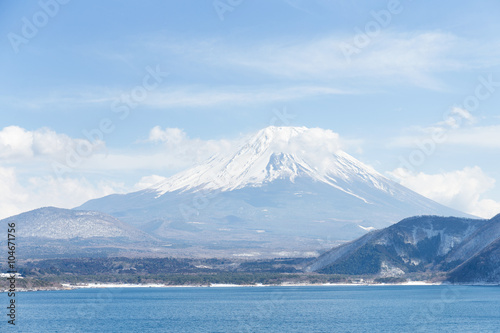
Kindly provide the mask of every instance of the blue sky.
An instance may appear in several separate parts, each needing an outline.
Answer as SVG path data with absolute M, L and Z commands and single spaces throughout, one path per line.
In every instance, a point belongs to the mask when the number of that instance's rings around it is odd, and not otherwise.
M 495 1 L 328 1 L 324 0 L 118 1 L 41 0 L 0 2 L 0 116 L 0 201 L 1 217 L 46 205 L 74 207 L 93 197 L 138 189 L 203 160 L 208 155 L 222 151 L 246 135 L 272 124 L 327 128 L 340 135 L 344 150 L 387 176 L 435 200 L 470 213 L 488 217 L 500 211 L 499 157 L 500 141 L 500 70 L 499 3 Z M 68 152 L 92 142 L 92 151 L 68 169 Z

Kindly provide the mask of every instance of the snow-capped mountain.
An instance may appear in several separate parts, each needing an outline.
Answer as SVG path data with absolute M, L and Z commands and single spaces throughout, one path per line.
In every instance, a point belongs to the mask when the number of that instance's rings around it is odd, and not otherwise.
M 337 139 L 335 134 L 329 131 L 299 127 L 270 127 L 260 131 L 257 135 L 251 138 L 237 153 L 227 156 L 216 156 L 206 163 L 172 177 L 167 180 L 152 187 L 160 196 L 169 192 L 195 190 L 210 190 L 231 191 L 247 187 L 258 187 L 279 179 L 287 179 L 293 183 L 296 178 L 305 177 L 321 183 L 327 184 L 359 199 L 366 202 L 364 198 L 358 196 L 350 189 L 339 186 L 339 181 L 354 183 L 358 181 L 367 183 L 386 192 L 391 192 L 392 186 L 381 175 L 337 148 L 335 143 Z
M 235 249 L 249 248 L 253 250 L 241 255 L 253 255 L 272 250 L 279 250 L 286 254 L 292 248 L 316 249 L 329 246 L 336 241 L 353 239 L 373 229 L 386 227 L 406 217 L 425 214 L 465 216 L 467 215 L 440 205 L 388 179 L 341 150 L 337 134 L 328 130 L 299 127 L 271 127 L 261 130 L 233 152 L 213 157 L 205 163 L 173 176 L 162 182 L 145 190 L 125 195 L 114 195 L 88 202 L 77 209 L 101 211 L 117 217 L 155 235 L 163 237 L 186 246 L 201 246 L 214 248 Z

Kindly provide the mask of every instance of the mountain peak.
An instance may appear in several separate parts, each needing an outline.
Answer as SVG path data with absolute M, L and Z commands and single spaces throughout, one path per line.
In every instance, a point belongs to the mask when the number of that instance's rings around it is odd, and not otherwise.
M 307 151 L 315 151 L 320 149 L 324 151 L 333 152 L 340 151 L 339 136 L 330 130 L 326 130 L 318 128 L 296 127 L 283 127 L 271 126 L 261 130 L 251 137 L 240 150 L 253 149 L 258 153 L 262 152 L 267 149 L 271 149 L 275 153 L 283 153 L 296 154 Z
M 308 129 L 305 127 L 281 127 L 271 126 L 261 130 L 254 135 L 240 148 L 240 152 L 250 153 L 256 155 L 264 153 L 267 151 L 271 151 L 274 153 L 280 153 L 289 152 L 289 147 L 292 142 L 299 137 L 303 136 Z
M 266 138 L 272 140 L 280 140 L 287 141 L 291 139 L 292 137 L 300 135 L 307 131 L 309 129 L 306 127 L 291 127 L 285 126 L 281 127 L 275 126 L 269 126 L 259 131 L 254 137 L 258 139 L 261 138 Z
M 181 191 L 215 190 L 230 191 L 247 187 L 259 187 L 279 179 L 284 179 L 293 182 L 300 177 L 307 178 L 315 182 L 325 183 L 366 202 L 366 200 L 354 194 L 351 189 L 338 185 L 342 183 L 367 183 L 389 193 L 392 183 L 370 168 L 344 152 L 340 150 L 339 138 L 337 134 L 331 131 L 318 128 L 296 127 L 280 127 L 272 126 L 263 129 L 248 139 L 235 153 L 224 156 L 220 155 L 213 158 L 203 164 L 176 175 L 148 189 L 157 192 L 158 197 L 168 192 Z

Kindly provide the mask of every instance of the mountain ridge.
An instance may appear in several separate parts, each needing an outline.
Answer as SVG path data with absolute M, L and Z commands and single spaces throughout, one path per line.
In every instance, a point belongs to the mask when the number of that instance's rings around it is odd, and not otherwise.
M 489 220 L 479 220 L 449 217 L 427 216 L 419 216 L 406 219 L 385 229 L 372 232 L 352 242 L 330 250 L 319 257 L 306 268 L 307 271 L 334 274 L 363 275 L 378 275 L 384 277 L 398 277 L 410 274 L 434 274 L 447 273 L 447 279 L 452 282 L 500 282 L 500 270 L 497 265 L 500 261 L 500 220 L 498 216 Z
M 76 256 L 90 256 L 109 255 L 115 253 L 131 253 L 146 252 L 160 245 L 160 240 L 112 216 L 100 212 L 64 209 L 53 207 L 43 207 L 1 220 L 2 223 L 16 223 L 16 240 L 19 250 L 23 257 L 37 258 L 41 257 Z

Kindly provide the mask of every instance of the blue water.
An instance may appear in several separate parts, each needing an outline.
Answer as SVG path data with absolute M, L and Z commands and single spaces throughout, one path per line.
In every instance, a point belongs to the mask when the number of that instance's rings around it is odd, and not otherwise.
M 421 286 L 330 286 L 323 287 L 212 288 L 112 289 L 91 289 L 83 290 L 21 293 L 17 294 L 17 324 L 15 330 L 8 326 L 4 315 L 0 327 L 0 332 L 203 332 L 385 332 L 500 332 L 500 287 Z M 7 304 L 7 294 L 3 293 L 0 297 L 2 304 Z

